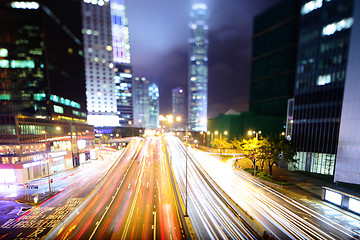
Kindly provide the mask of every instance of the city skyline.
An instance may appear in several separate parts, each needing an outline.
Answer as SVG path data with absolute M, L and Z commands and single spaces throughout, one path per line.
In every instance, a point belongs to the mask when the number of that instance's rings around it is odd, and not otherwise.
M 140 0 L 126 1 L 129 24 L 131 51 L 131 58 L 134 74 L 138 76 L 145 76 L 158 84 L 161 96 L 160 113 L 164 115 L 171 113 L 171 104 L 165 100 L 171 98 L 171 89 L 178 87 L 187 88 L 188 54 L 188 38 L 190 33 L 188 27 L 190 10 L 192 1 L 165 2 L 159 1 L 151 2 Z M 251 54 L 252 21 L 254 16 L 278 2 L 279 0 L 267 1 L 263 0 L 251 1 L 228 1 L 226 5 L 213 0 L 205 1 L 209 6 L 209 17 L 208 21 L 209 29 L 209 82 L 208 117 L 213 117 L 232 108 L 238 111 L 244 111 L 248 109 Z M 223 84 L 223 91 L 217 92 L 218 88 L 217 83 L 220 79 Z M 150 24 L 146 24 L 148 19 L 152 19 Z

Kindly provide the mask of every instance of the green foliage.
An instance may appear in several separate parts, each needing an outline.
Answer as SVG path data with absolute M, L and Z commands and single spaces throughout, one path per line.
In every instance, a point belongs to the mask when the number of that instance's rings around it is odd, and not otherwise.
M 254 169 L 257 163 L 259 163 L 261 172 L 266 164 L 269 168 L 270 175 L 272 175 L 272 167 L 277 164 L 281 161 L 292 162 L 295 154 L 294 149 L 290 142 L 283 138 L 279 138 L 278 136 L 269 136 L 263 138 L 259 140 L 255 138 L 245 139 L 240 140 L 236 139 L 232 140 L 231 143 L 233 147 L 242 151 L 245 157 L 249 159 L 253 163 Z M 256 170 L 253 174 L 256 175 Z

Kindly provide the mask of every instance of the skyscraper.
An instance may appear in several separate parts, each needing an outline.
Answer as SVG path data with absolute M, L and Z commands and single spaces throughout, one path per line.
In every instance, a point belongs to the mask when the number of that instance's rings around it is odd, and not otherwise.
M 188 128 L 193 131 L 207 131 L 207 122 L 208 82 L 208 28 L 206 21 L 208 15 L 207 10 L 207 5 L 202 2 L 193 3 L 190 15 L 190 21 L 189 26 L 190 30 L 189 49 L 189 68 L 188 91 Z
M 177 130 L 184 131 L 185 129 L 186 114 L 186 110 L 185 93 L 183 89 L 179 87 L 180 88 L 173 89 L 172 92 L 172 114 L 175 120 L 173 124 L 173 130 Z M 181 119 L 176 119 L 179 117 Z
M 85 122 L 86 112 L 83 50 L 81 30 L 80 1 L 65 1 L 61 3 L 56 1 L 44 1 L 40 4 L 36 2 L 1 1 L 0 19 L 0 112 L 10 114 L 20 114 L 33 117 L 62 120 L 67 119 L 78 119 Z
M 149 126 L 150 129 L 155 129 L 159 128 L 159 90 L 158 86 L 154 83 L 151 83 L 148 89 L 149 93 L 149 109 L 150 113 Z
M 133 121 L 132 106 L 127 106 L 133 102 L 128 100 L 132 97 L 132 80 L 130 61 L 129 33 L 127 24 L 126 11 L 124 0 L 102 0 L 96 1 L 84 0 L 82 4 L 83 14 L 83 29 L 86 70 L 86 80 L 88 111 L 88 119 L 89 123 L 99 127 L 104 127 L 127 126 L 129 121 Z M 127 99 L 120 99 L 123 97 Z
M 121 127 L 130 127 L 134 123 L 133 108 L 133 92 L 132 73 L 132 69 L 130 65 L 122 64 L 115 64 L 115 78 L 116 90 L 115 92 L 117 104 L 117 114 L 119 117 L 119 123 Z
M 81 2 L 71 0 L 57 1 L 47 0 L 36 2 L 19 2 L 2 0 L 0 10 L 0 157 L 0 168 L 3 174 L 0 178 L 2 182 L 16 183 L 25 183 L 31 179 L 48 176 L 54 172 L 77 166 L 89 159 L 94 137 L 94 127 L 86 124 L 86 104 L 81 16 Z
M 113 46 L 111 18 L 111 12 L 109 0 L 107 1 L 94 1 L 87 0 L 82 1 L 83 35 L 84 40 L 86 88 L 87 101 L 88 119 L 88 123 L 98 127 L 119 126 L 119 119 L 117 115 L 117 108 L 115 94 L 115 84 L 114 79 L 115 73 L 113 69 L 114 65 L 113 56 Z
M 252 44 L 252 54 L 249 110 L 257 114 L 264 116 L 276 116 L 281 117 L 285 120 L 287 112 L 286 113 L 288 99 L 293 97 L 295 77 L 295 71 L 298 35 L 298 19 L 300 7 L 300 1 L 296 0 L 290 1 L 284 0 L 254 18 Z
M 150 115 L 149 106 L 150 102 L 149 89 L 149 80 L 148 80 L 144 77 L 135 77 L 133 82 L 134 96 L 134 124 L 136 127 L 145 128 L 149 128 Z
M 129 38 L 128 21 L 126 15 L 126 8 L 124 0 L 111 0 L 111 18 L 113 57 L 115 65 L 116 83 L 116 92 L 115 90 L 117 109 L 117 114 L 119 118 L 119 123 L 121 127 L 128 127 L 134 123 L 133 108 L 132 66 L 130 64 L 130 49 Z
M 295 84 L 293 115 L 293 126 L 292 139 L 298 151 L 297 169 L 322 174 L 333 175 L 336 156 L 338 148 L 340 123 L 342 116 L 342 110 L 345 106 L 343 101 L 344 95 L 344 87 L 351 76 L 347 76 L 347 69 L 359 63 L 358 59 L 349 58 L 349 45 L 353 45 L 358 56 L 358 39 L 351 35 L 351 30 L 354 23 L 353 8 L 355 1 L 349 0 L 326 1 L 318 0 L 303 0 L 300 15 L 300 24 L 299 45 L 297 57 L 297 70 Z

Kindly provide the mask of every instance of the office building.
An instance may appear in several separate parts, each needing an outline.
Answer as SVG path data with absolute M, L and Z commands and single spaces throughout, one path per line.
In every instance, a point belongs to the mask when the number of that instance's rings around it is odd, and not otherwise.
M 115 83 L 114 81 L 115 73 L 113 69 L 114 65 L 113 54 L 113 44 L 111 18 L 111 10 L 109 1 L 82 1 L 82 16 L 83 28 L 82 30 L 84 42 L 85 68 L 86 84 L 87 109 L 88 113 L 88 123 L 97 127 L 110 127 L 119 126 L 119 118 L 117 115 L 117 108 L 115 94 Z
M 337 29 L 339 32 L 341 26 L 347 21 L 350 26 L 351 19 L 355 20 L 351 28 L 351 33 L 348 53 L 347 62 L 347 66 L 345 74 L 345 81 L 340 124 L 340 128 L 336 161 L 334 177 L 334 182 L 342 182 L 360 185 L 360 163 L 359 159 L 360 153 L 359 149 L 360 143 L 360 100 L 359 96 L 360 88 L 359 80 L 360 72 L 359 73 L 360 60 L 360 5 L 358 1 L 354 1 L 353 18 L 347 18 Z M 340 51 L 336 61 L 340 62 L 339 57 L 341 53 Z M 343 37 L 347 37 L 345 32 Z M 328 34 L 331 33 L 329 29 Z
M 57 171 L 78 166 L 82 163 L 91 158 L 90 153 L 93 149 L 94 134 L 93 127 L 86 124 L 86 104 L 83 49 L 81 27 L 81 1 L 49 1 L 35 2 L 23 2 L 1 1 L 0 16 L 0 139 L 0 182 L 5 183 L 24 183 L 28 180 L 49 175 Z
M 150 120 L 150 115 L 149 106 L 150 102 L 149 89 L 149 80 L 148 80 L 144 77 L 135 77 L 133 82 L 134 96 L 134 124 L 136 127 L 143 128 L 149 128 Z
M 119 117 L 119 121 L 120 127 L 130 127 L 134 124 L 133 107 L 133 92 L 132 73 L 132 69 L 130 65 L 120 64 L 115 64 L 115 79 L 116 89 L 115 93 L 117 104 L 117 114 Z
M 189 58 L 188 101 L 188 128 L 193 131 L 207 131 L 207 114 L 208 92 L 208 26 L 206 22 L 208 15 L 207 5 L 203 2 L 193 3 L 190 15 L 190 21 L 189 26 L 190 30 L 189 47 Z
M 62 4 L 52 1 L 45 1 L 41 4 L 32 2 L 21 4 L 11 1 L 2 1 L 0 28 L 0 74 L 1 78 L 0 91 L 0 112 L 10 114 L 20 114 L 33 117 L 53 119 L 73 119 L 86 120 L 86 107 L 83 52 L 80 11 L 80 1 L 66 1 Z M 65 16 L 68 12 L 72 16 Z M 70 9 L 65 12 L 65 8 Z
M 173 126 L 173 130 L 181 131 L 185 131 L 186 121 L 187 121 L 186 116 L 186 101 L 184 89 L 179 87 L 172 90 L 172 113 L 174 120 Z
M 129 122 L 133 122 L 133 114 L 128 105 L 133 103 L 128 99 L 132 97 L 132 91 L 128 92 L 132 89 L 132 81 L 130 61 L 130 55 L 129 34 L 126 15 L 126 8 L 123 0 L 114 0 L 96 1 L 84 0 L 82 4 L 83 14 L 83 29 L 86 69 L 86 77 L 88 112 L 88 121 L 97 127 L 97 132 L 104 133 L 111 132 L 112 127 L 121 126 L 128 126 Z
M 120 127 L 129 127 L 133 126 L 134 122 L 133 103 L 132 68 L 130 64 L 130 47 L 129 38 L 128 21 L 126 15 L 126 8 L 124 0 L 111 0 L 111 18 L 113 57 L 115 65 L 115 82 L 116 86 L 115 90 L 117 109 L 117 114 L 119 118 L 119 123 Z
M 296 70 L 293 113 L 292 139 L 297 149 L 297 162 L 296 166 L 297 170 L 329 175 L 333 175 L 336 157 L 338 150 L 340 123 L 342 127 L 342 136 L 348 142 L 357 138 L 353 135 L 346 137 L 343 133 L 354 131 L 348 127 L 358 127 L 349 120 L 351 115 L 359 111 L 352 107 L 356 105 L 351 97 L 357 95 L 351 91 L 344 93 L 344 86 L 352 86 L 354 82 L 354 71 L 358 63 L 358 32 L 351 29 L 355 21 L 358 25 L 359 19 L 354 18 L 353 12 L 355 1 L 349 0 L 326 1 L 318 0 L 303 0 L 300 12 L 300 26 Z M 337 165 L 340 175 L 335 178 L 342 182 L 346 180 L 351 176 L 345 177 L 348 167 L 344 168 L 343 163 L 348 161 L 342 158 Z M 344 157 L 350 150 L 350 146 L 345 146 L 342 141 L 339 146 Z M 359 169 L 358 161 L 351 160 L 354 171 Z M 349 55 L 349 45 L 355 51 L 356 55 Z M 342 123 L 344 119 L 348 120 Z
M 291 1 L 284 0 L 254 18 L 252 44 L 251 76 L 250 87 L 250 97 L 249 110 L 259 115 L 268 116 L 277 116 L 283 118 L 282 123 L 286 122 L 287 106 L 288 99 L 293 98 L 295 76 L 298 32 L 298 20 L 300 8 L 300 0 Z
M 150 110 L 149 117 L 149 129 L 158 129 L 159 127 L 159 112 L 160 107 L 159 102 L 159 90 L 158 86 L 154 83 L 151 83 L 148 89 L 149 95 L 149 112 Z

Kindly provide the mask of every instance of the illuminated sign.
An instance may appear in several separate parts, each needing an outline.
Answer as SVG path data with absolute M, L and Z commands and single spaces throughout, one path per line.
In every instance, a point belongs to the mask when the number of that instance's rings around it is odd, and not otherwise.
M 360 200 L 358 199 L 353 198 L 349 198 L 349 204 L 348 209 L 352 211 L 356 212 L 360 214 Z
M 335 204 L 341 206 L 342 200 L 342 195 L 333 191 L 326 190 L 325 193 L 325 200 L 326 200 Z

